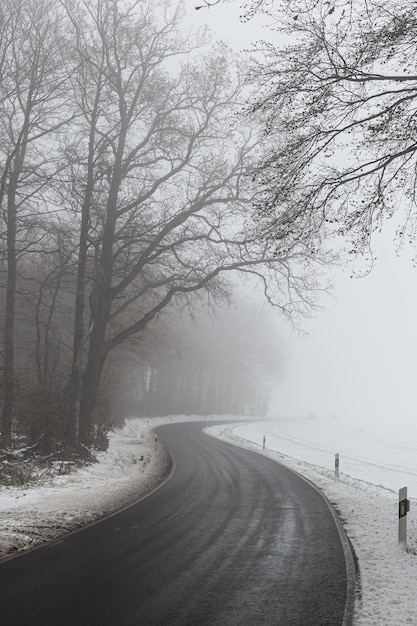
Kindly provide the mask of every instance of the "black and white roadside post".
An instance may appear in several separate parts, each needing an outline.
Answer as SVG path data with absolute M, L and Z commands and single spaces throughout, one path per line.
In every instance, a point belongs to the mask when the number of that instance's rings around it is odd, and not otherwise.
M 336 453 L 335 456 L 335 481 L 338 482 L 339 480 L 339 453 Z
M 263 439 L 263 450 L 265 450 L 266 438 L 264 434 Z
M 399 546 L 406 550 L 407 546 L 407 514 L 410 509 L 410 502 L 407 498 L 407 487 L 404 487 L 399 490 L 399 529 L 398 540 Z

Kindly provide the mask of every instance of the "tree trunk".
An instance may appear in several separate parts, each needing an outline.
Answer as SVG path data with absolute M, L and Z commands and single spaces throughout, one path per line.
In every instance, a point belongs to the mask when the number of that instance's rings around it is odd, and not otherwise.
M 13 172 L 10 177 L 10 182 L 7 197 L 7 278 L 4 331 L 4 355 L 5 367 L 3 377 L 3 402 L 1 418 L 1 440 L 3 445 L 10 444 L 12 436 L 13 404 L 15 389 L 14 360 L 14 338 L 17 270 L 16 247 L 16 206 L 15 199 L 17 184 L 17 176 Z
M 102 370 L 107 356 L 107 352 L 105 344 L 105 339 L 106 321 L 102 318 L 93 328 L 90 338 L 89 354 L 85 372 L 82 381 L 81 388 L 79 414 L 79 437 L 81 442 L 86 443 L 91 443 L 91 429 L 92 415 L 97 397 Z
M 79 442 L 79 426 L 82 379 L 82 354 L 84 338 L 85 285 L 88 245 L 87 239 L 88 235 L 89 212 L 90 204 L 90 197 L 85 200 L 82 212 L 82 221 L 81 225 L 76 290 L 74 320 L 74 333 L 71 372 L 65 395 L 66 399 L 67 422 L 66 427 L 68 443 L 72 446 L 77 446 Z
M 81 223 L 79 241 L 79 254 L 78 259 L 74 318 L 74 331 L 71 374 L 66 390 L 67 416 L 67 437 L 70 445 L 77 446 L 80 438 L 80 419 L 82 384 L 82 355 L 85 331 L 84 323 L 86 285 L 86 277 L 88 254 L 88 242 L 90 218 L 90 212 L 94 191 L 94 170 L 96 129 L 102 85 L 100 80 L 97 85 L 90 126 L 87 172 L 87 181 L 81 211 Z
M 92 311 L 93 325 L 90 336 L 88 357 L 86 369 L 82 382 L 80 403 L 79 432 L 81 442 L 89 442 L 91 434 L 91 420 L 93 408 L 96 400 L 102 371 L 107 356 L 108 350 L 105 342 L 107 325 L 109 320 L 112 303 L 111 291 L 113 271 L 113 247 L 116 227 L 118 194 L 121 186 L 123 153 L 126 139 L 127 128 L 126 123 L 122 123 L 122 129 L 119 136 L 112 177 L 106 205 L 106 220 L 103 231 L 102 246 L 99 271 L 96 280 L 96 296 L 94 306 Z

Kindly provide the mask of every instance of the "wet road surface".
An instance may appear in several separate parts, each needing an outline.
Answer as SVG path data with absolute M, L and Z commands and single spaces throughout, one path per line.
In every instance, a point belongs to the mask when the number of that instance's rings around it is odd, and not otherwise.
M 0 626 L 341 626 L 345 607 L 347 581 L 344 552 L 334 518 L 320 494 L 306 482 L 284 467 L 262 456 L 222 442 L 203 434 L 200 423 L 167 425 L 156 430 L 160 439 L 171 451 L 176 465 L 171 478 L 158 490 L 124 511 L 50 546 L 39 549 L 0 564 Z

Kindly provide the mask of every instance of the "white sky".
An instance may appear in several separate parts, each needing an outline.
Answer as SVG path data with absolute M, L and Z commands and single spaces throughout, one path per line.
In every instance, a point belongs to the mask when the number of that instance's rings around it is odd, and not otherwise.
M 413 267 L 410 249 L 405 249 L 397 256 L 390 232 L 396 229 L 387 223 L 385 234 L 374 245 L 377 261 L 371 273 L 364 278 L 350 278 L 351 269 L 331 271 L 335 301 L 322 299 L 329 311 L 303 323 L 309 337 L 301 337 L 293 333 L 282 322 L 282 333 L 285 338 L 289 356 L 286 377 L 277 387 L 272 413 L 282 415 L 305 415 L 309 413 L 324 417 L 335 415 L 347 417 L 393 420 L 417 418 L 417 383 L 416 379 L 417 345 L 417 269 Z M 187 22 L 196 26 L 208 24 L 216 37 L 228 40 L 233 47 L 239 49 L 249 48 L 253 40 L 270 37 L 263 27 L 263 18 L 243 24 L 239 22 L 239 2 L 221 3 L 211 8 L 195 11 L 194 6 L 204 3 L 197 0 L 186 0 L 188 16 Z
M 193 27 L 208 26 L 216 39 L 223 39 L 229 41 L 232 46 L 237 50 L 247 48 L 251 42 L 262 37 L 264 31 L 261 25 L 267 22 L 262 16 L 259 16 L 249 22 L 242 23 L 238 18 L 241 13 L 239 1 L 231 0 L 225 0 L 214 6 L 197 10 L 193 7 L 204 5 L 204 0 L 183 0 L 186 10 L 186 23 Z
M 393 420 L 417 418 L 416 394 L 417 324 L 417 301 L 416 286 L 417 272 L 406 249 L 400 257 L 396 255 L 392 238 L 388 235 L 376 245 L 378 259 L 372 272 L 364 278 L 350 278 L 351 271 L 331 271 L 336 301 L 331 303 L 326 313 L 318 314 L 315 319 L 305 321 L 304 328 L 310 334 L 306 339 L 292 335 L 287 340 L 289 361 L 286 379 L 277 390 L 275 410 L 280 414 L 305 415 L 310 412 L 323 417 L 334 414 L 345 417 Z

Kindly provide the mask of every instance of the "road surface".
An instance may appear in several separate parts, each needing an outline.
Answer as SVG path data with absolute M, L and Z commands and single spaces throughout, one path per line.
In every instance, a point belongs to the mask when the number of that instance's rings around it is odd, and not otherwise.
M 151 495 L 116 515 L 52 544 L 0 564 L 0 626 L 342 626 L 345 606 L 347 581 L 344 551 L 335 519 L 323 498 L 311 485 L 284 467 L 263 456 L 225 443 L 203 434 L 199 423 L 163 426 L 157 429 L 158 436 L 172 453 L 175 463 L 171 478 Z

